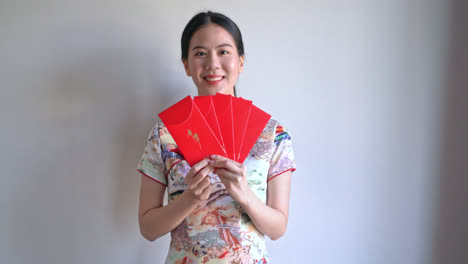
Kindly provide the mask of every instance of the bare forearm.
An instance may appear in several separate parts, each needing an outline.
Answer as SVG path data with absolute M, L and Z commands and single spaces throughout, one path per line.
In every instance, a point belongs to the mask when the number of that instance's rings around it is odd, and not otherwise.
M 140 229 L 143 236 L 148 240 L 152 241 L 166 234 L 176 228 L 197 206 L 200 203 L 189 197 L 185 191 L 184 193 L 167 205 L 159 208 L 152 208 L 143 215 L 140 220 Z
M 251 190 L 245 200 L 241 204 L 242 208 L 246 211 L 252 221 L 259 231 L 271 238 L 273 241 L 279 238 L 286 232 L 287 222 L 287 216 L 280 210 L 271 207 L 265 204 L 257 198 L 257 197 Z

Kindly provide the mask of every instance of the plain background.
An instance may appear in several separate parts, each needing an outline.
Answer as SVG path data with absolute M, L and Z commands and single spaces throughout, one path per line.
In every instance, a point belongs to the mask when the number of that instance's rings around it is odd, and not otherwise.
M 0 78 L 1 170 L 0 263 L 44 263 L 163 263 L 169 244 L 168 235 L 152 243 L 140 237 L 137 220 L 140 174 L 135 170 L 148 134 L 159 112 L 188 94 L 195 95 L 196 91 L 191 79 L 186 77 L 180 58 L 180 36 L 188 20 L 198 12 L 208 9 L 224 13 L 237 22 L 243 34 L 246 53 L 246 65 L 238 85 L 240 94 L 271 114 L 291 131 L 298 169 L 293 175 L 288 232 L 279 241 L 268 241 L 271 263 L 382 264 L 468 263 L 467 162 L 468 136 L 467 113 L 467 1 L 404 0 L 254 1 L 107 1 L 1 0 L 0 5 Z

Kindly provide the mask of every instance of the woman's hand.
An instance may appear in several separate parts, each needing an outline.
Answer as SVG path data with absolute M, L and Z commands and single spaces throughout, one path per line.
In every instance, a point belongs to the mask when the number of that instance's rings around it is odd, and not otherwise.
M 282 236 L 286 231 L 288 219 L 289 198 L 291 175 L 291 171 L 287 171 L 281 176 L 276 178 L 272 181 L 268 182 L 267 195 L 267 204 L 261 201 L 250 188 L 247 181 L 247 170 L 246 166 L 227 158 L 216 155 L 211 155 L 209 163 L 213 167 L 215 167 L 214 173 L 217 174 L 225 186 L 228 192 L 234 200 L 238 202 L 248 215 L 258 230 L 275 240 Z
M 225 157 L 217 155 L 211 155 L 209 163 L 212 167 L 215 167 L 214 173 L 218 175 L 221 181 L 222 181 L 231 197 L 242 205 L 247 202 L 249 192 L 251 192 L 247 182 L 247 170 L 246 166 L 240 163 L 234 161 Z
M 192 166 L 190 170 L 185 177 L 185 182 L 189 185 L 185 192 L 193 199 L 199 202 L 208 199 L 211 193 L 212 189 L 211 178 L 207 175 L 215 169 L 209 164 L 209 159 L 205 159 Z

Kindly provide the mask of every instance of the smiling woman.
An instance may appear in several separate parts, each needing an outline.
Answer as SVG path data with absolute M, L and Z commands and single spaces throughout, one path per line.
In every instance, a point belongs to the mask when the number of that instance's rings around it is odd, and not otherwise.
M 243 71 L 244 61 L 244 47 L 240 30 L 232 20 L 222 14 L 210 12 L 196 14 L 189 22 L 183 32 L 181 41 L 182 55 L 182 59 L 187 75 L 191 76 L 198 89 L 199 95 L 211 95 L 220 92 L 228 94 L 236 94 L 235 87 L 239 74 Z
M 238 75 L 242 72 L 244 63 L 244 55 L 239 55 L 236 46 L 235 42 L 231 34 L 222 27 L 212 23 L 204 26 L 197 30 L 190 41 L 189 48 L 189 53 L 187 58 L 183 58 L 183 61 L 187 75 L 192 77 L 193 81 L 197 87 L 199 95 L 213 95 L 217 93 L 229 94 L 234 95 L 233 88 L 238 78 Z
M 146 148 L 137 167 L 142 176 L 139 211 L 139 221 L 141 234 L 151 242 L 171 231 L 171 243 L 166 263 L 269 263 L 264 234 L 275 240 L 286 232 L 288 217 L 291 172 L 295 170 L 295 165 L 289 132 L 275 120 L 270 119 L 243 164 L 222 156 L 212 155 L 190 167 L 166 128 L 160 123 L 155 125 L 148 136 Z M 244 65 L 244 51 L 241 33 L 233 21 L 222 14 L 210 12 L 198 14 L 190 20 L 182 35 L 182 61 L 187 75 L 191 77 L 200 95 L 213 95 L 217 93 L 235 95 L 235 85 Z M 163 207 L 163 200 L 166 187 L 168 192 L 169 204 Z M 218 181 L 211 182 L 212 177 Z

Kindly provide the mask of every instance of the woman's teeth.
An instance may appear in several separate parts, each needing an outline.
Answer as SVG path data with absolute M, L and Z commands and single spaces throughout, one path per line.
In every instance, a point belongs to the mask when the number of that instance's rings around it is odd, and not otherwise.
M 210 81 L 218 81 L 222 79 L 224 77 L 220 76 L 219 77 L 211 78 L 206 77 L 207 80 Z

